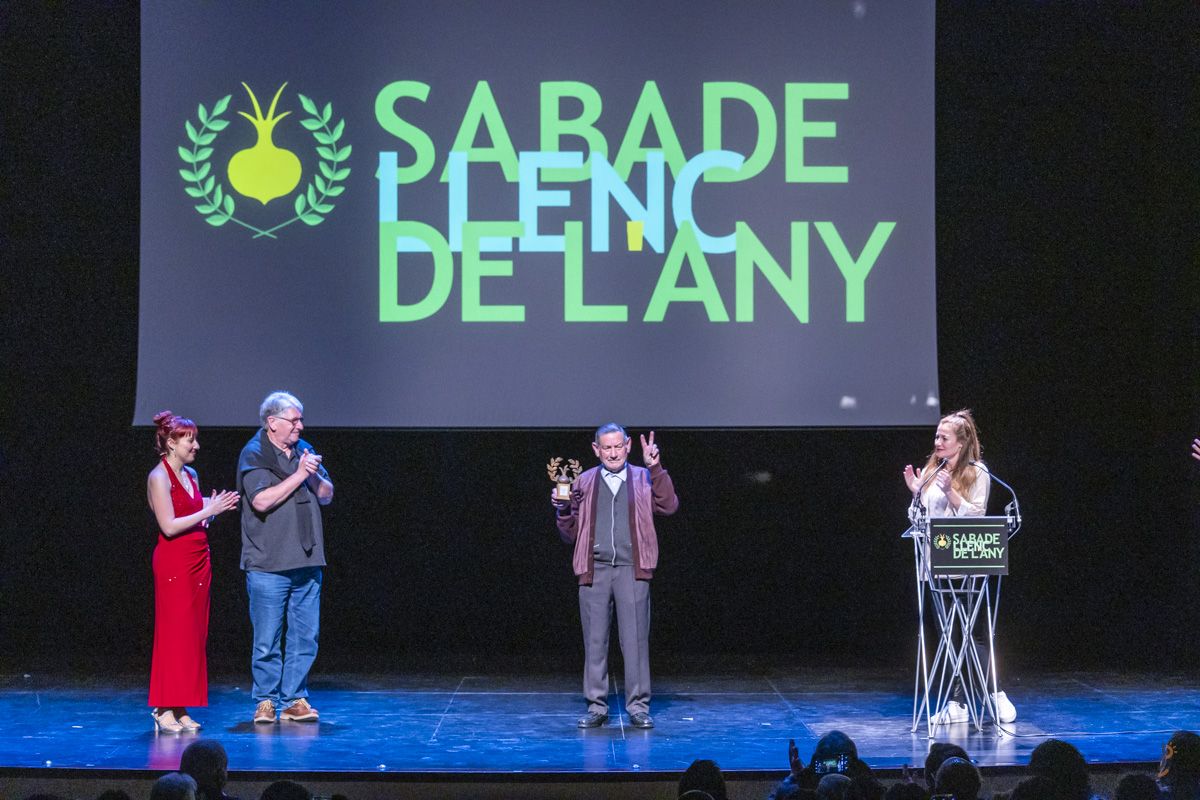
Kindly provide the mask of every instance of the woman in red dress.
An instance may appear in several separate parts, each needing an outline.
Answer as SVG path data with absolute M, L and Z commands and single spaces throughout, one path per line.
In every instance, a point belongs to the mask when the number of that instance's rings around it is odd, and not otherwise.
M 197 429 L 193 421 L 163 410 L 153 418 L 157 427 L 156 448 L 161 460 L 148 476 L 147 488 L 149 504 L 161 529 L 153 557 L 155 593 L 155 626 L 149 697 L 156 729 L 167 732 L 194 731 L 202 727 L 189 716 L 187 706 L 207 706 L 207 675 L 206 646 L 209 618 L 211 568 L 206 528 L 211 517 L 237 507 L 238 495 L 234 491 L 213 492 L 207 501 L 201 495 L 195 471 L 189 466 L 198 452 Z

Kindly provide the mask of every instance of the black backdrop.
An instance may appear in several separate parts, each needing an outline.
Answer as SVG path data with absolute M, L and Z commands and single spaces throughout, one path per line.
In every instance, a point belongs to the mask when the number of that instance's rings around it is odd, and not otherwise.
M 1004 591 L 1000 638 L 1007 665 L 1190 665 L 1196 660 L 1198 464 L 1187 456 L 1188 441 L 1200 431 L 1197 401 L 1196 131 L 1197 9 L 1157 15 L 1137 9 L 1005 4 L 989 11 L 966 5 L 939 8 L 937 42 L 938 330 L 942 408 L 974 407 L 991 466 L 1020 490 L 1027 519 Z M 147 669 L 152 627 L 150 559 L 155 534 L 144 501 L 144 478 L 154 461 L 149 430 L 131 428 L 137 331 L 138 25 L 136 5 L 30 6 L 5 12 L 3 27 L 3 295 L 3 381 L 0 387 L 0 671 L 134 672 Z M 661 527 L 663 559 L 654 590 L 654 658 L 742 655 L 911 667 L 913 606 L 910 550 L 896 536 L 904 528 L 901 466 L 928 453 L 932 430 L 658 431 L 684 507 Z M 326 516 L 330 561 L 324 601 L 321 670 L 387 669 L 414 664 L 576 666 L 580 647 L 569 555 L 550 523 L 543 465 L 550 454 L 585 455 L 587 431 L 434 432 L 310 430 L 337 481 L 338 497 Z M 245 672 L 249 642 L 235 518 L 227 517 L 211 530 L 215 571 L 210 654 L 213 669 Z M 204 486 L 231 486 L 237 451 L 251 430 L 210 430 L 200 419 L 202 448 L 197 463 Z M 189 342 L 204 337 L 206 313 L 181 290 L 177 299 L 179 360 L 186 369 Z

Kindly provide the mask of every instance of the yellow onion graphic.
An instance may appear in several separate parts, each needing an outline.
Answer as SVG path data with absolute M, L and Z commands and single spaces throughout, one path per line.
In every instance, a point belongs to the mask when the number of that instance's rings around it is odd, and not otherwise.
M 258 137 L 253 147 L 239 151 L 230 159 L 227 172 L 230 183 L 235 190 L 245 196 L 258 200 L 264 205 L 276 198 L 286 195 L 296 188 L 302 175 L 301 165 L 297 156 L 288 150 L 275 146 L 272 140 L 272 133 L 276 124 L 291 112 L 285 112 L 275 117 L 276 106 L 286 82 L 276 92 L 265 119 L 262 114 L 260 105 L 250 87 L 243 82 L 254 108 L 255 116 L 239 111 L 254 127 Z

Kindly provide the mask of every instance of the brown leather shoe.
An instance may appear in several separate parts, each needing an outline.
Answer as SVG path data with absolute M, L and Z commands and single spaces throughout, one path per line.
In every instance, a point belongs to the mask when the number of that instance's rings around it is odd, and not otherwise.
M 254 724 L 274 724 L 276 721 L 276 710 L 274 704 L 271 700 L 263 700 L 257 705 L 253 720 Z
M 281 712 L 280 719 L 298 722 L 316 722 L 319 718 L 319 714 L 317 710 L 309 705 L 306 698 L 300 698 L 293 703 Z

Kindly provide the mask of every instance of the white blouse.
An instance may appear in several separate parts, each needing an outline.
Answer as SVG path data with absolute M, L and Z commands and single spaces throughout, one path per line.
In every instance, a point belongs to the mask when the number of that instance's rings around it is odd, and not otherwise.
M 930 517 L 975 516 L 981 516 L 985 514 L 991 481 L 985 466 L 976 468 L 976 478 L 965 493 L 961 492 L 962 500 L 957 511 L 950 505 L 947 495 L 937 486 L 936 479 L 931 481 L 922 494 L 922 502 Z

